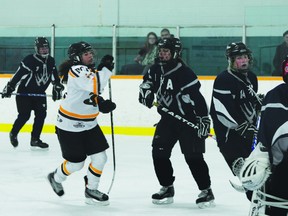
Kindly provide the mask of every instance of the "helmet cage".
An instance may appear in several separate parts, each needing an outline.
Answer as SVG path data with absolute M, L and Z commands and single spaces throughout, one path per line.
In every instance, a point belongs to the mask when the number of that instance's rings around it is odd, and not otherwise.
M 44 37 L 36 37 L 35 42 L 35 48 L 34 46 L 36 54 L 42 56 L 44 58 L 45 58 L 49 55 L 50 49 L 49 41 Z M 43 54 L 44 53 L 40 53 L 40 48 L 47 48 L 48 50 L 48 52 Z
M 247 72 L 247 69 L 243 70 L 238 69 L 234 68 L 233 67 L 234 62 L 236 58 L 236 56 L 247 55 L 249 60 L 249 67 L 252 65 L 253 61 L 252 53 L 250 49 L 242 42 L 234 42 L 229 44 L 228 44 L 226 48 L 226 54 L 225 54 L 229 64 L 228 67 L 230 69 L 236 71 L 243 72 Z
M 158 44 L 158 51 L 159 53 L 161 48 L 168 49 L 170 50 L 172 58 L 170 59 L 176 59 L 181 56 L 180 55 L 182 50 L 182 46 L 181 41 L 177 38 L 163 38 L 162 40 L 161 38 Z

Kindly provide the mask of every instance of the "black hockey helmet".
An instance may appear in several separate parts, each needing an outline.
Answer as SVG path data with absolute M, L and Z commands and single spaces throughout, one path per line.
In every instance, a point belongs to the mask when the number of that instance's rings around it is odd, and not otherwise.
M 180 39 L 176 38 L 162 38 L 164 39 L 160 39 L 158 43 L 158 49 L 159 51 L 161 47 L 162 48 L 169 49 L 171 53 L 172 57 L 172 59 L 178 59 L 176 58 L 180 57 L 182 49 L 182 45 Z
M 50 47 L 49 42 L 46 37 L 36 37 L 35 42 L 35 50 L 36 54 L 37 54 L 45 58 L 46 57 L 48 56 L 50 51 Z M 48 49 L 47 53 L 40 53 L 40 48 L 46 48 Z
M 245 54 L 248 55 L 249 59 L 251 57 L 251 53 L 252 53 L 250 49 L 242 42 L 233 42 L 229 44 L 228 44 L 226 48 L 226 55 L 227 59 L 232 58 L 236 56 L 243 55 Z
M 236 56 L 247 55 L 249 59 L 249 66 L 250 68 L 253 62 L 252 53 L 250 49 L 242 42 L 233 42 L 229 44 L 228 44 L 226 48 L 226 57 L 229 63 L 228 68 L 231 70 L 237 71 L 243 73 L 245 73 L 249 70 L 245 69 L 243 70 L 235 69 L 233 66 Z
M 282 66 L 282 73 L 283 81 L 288 84 L 288 55 L 287 55 L 285 60 L 283 61 Z
M 89 43 L 81 41 L 81 42 L 74 43 L 70 45 L 68 49 L 68 53 L 69 59 L 73 61 L 74 64 L 77 64 L 82 62 L 81 57 L 83 53 L 91 51 L 93 52 L 92 46 Z

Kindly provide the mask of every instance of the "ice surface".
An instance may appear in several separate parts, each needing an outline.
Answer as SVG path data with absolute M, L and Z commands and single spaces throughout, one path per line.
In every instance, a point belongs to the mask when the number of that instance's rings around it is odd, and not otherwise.
M 15 150 L 9 142 L 8 133 L 0 133 L 1 174 L 0 183 L 0 216 L 90 216 L 94 215 L 103 216 L 109 215 L 126 216 L 148 215 L 167 216 L 197 215 L 214 216 L 239 216 L 248 215 L 250 205 L 244 194 L 235 191 L 229 184 L 229 179 L 234 179 L 217 147 L 215 140 L 207 138 L 207 151 L 205 158 L 209 166 L 216 207 L 207 209 L 199 209 L 195 203 L 199 191 L 182 155 L 178 143 L 174 148 L 171 159 L 174 167 L 175 183 L 175 195 L 173 204 L 158 206 L 151 203 L 151 195 L 160 189 L 153 168 L 151 154 L 151 136 L 127 136 L 115 135 L 116 173 L 114 184 L 110 193 L 110 206 L 90 206 L 84 203 L 84 177 L 89 161 L 88 157 L 83 169 L 77 173 L 72 174 L 63 184 L 65 192 L 64 196 L 60 198 L 53 192 L 45 177 L 63 162 L 56 134 L 42 134 L 41 139 L 50 144 L 50 150 L 46 152 L 39 152 L 31 151 L 29 146 L 30 138 L 30 133 L 21 133 L 18 137 L 20 144 Z M 109 158 L 102 175 L 100 186 L 100 191 L 107 192 L 110 186 L 113 171 L 112 148 L 107 151 Z M 108 140 L 111 144 L 111 137 L 107 136 Z

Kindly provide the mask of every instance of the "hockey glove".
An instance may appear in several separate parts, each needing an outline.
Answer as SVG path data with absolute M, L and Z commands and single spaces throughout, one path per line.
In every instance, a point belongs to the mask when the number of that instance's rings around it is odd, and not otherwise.
M 235 130 L 238 134 L 246 139 L 250 139 L 251 140 L 253 139 L 254 135 L 256 135 L 258 131 L 256 127 L 252 124 L 248 123 L 250 122 L 245 121 L 236 128 L 235 129 Z
M 207 138 L 209 133 L 210 133 L 210 124 L 211 122 L 208 116 L 196 116 L 196 120 L 198 128 L 198 137 L 202 139 L 206 139 Z
M 84 100 L 83 103 L 87 105 L 97 106 L 97 104 L 96 100 L 98 96 L 99 95 L 97 95 L 92 92 L 90 92 L 90 98 Z
M 12 93 L 15 89 L 12 85 L 11 87 L 11 83 L 9 81 L 6 86 L 4 88 L 2 94 L 2 98 L 10 98 Z
M 110 100 L 109 99 L 105 100 L 100 96 L 98 96 L 97 101 L 98 99 L 98 103 L 99 111 L 103 113 L 107 113 L 111 112 L 116 108 L 116 104 Z
M 53 101 L 60 100 L 62 97 L 62 91 L 64 90 L 64 86 L 59 82 L 60 83 L 55 83 L 53 86 L 52 93 L 52 97 Z
M 245 188 L 252 191 L 257 189 L 263 186 L 266 181 L 269 177 L 271 173 L 271 166 L 268 152 L 261 142 L 259 142 L 256 147 L 252 152 L 247 159 L 246 158 L 243 165 L 241 168 L 239 176 L 241 182 L 244 188 Z
M 140 87 L 139 94 L 139 99 L 138 99 L 140 103 L 150 108 L 153 106 L 154 97 L 153 88 L 153 83 L 148 81 L 143 83 L 138 87 Z
M 97 68 L 98 71 L 101 71 L 103 67 L 105 67 L 111 71 L 114 69 L 114 57 L 110 55 L 106 55 L 101 59 L 100 63 Z

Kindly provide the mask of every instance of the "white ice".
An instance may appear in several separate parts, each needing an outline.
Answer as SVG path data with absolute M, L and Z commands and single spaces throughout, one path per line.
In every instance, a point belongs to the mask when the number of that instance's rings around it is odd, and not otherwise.
M 215 141 L 211 137 L 207 139 L 205 158 L 209 166 L 216 207 L 206 209 L 199 209 L 195 203 L 199 191 L 177 144 L 174 148 L 171 159 L 174 167 L 175 183 L 175 195 L 173 204 L 157 206 L 151 203 L 151 194 L 157 192 L 160 188 L 153 169 L 151 154 L 151 136 L 127 136 L 115 135 L 116 171 L 115 179 L 110 195 L 110 206 L 90 206 L 84 203 L 84 183 L 83 178 L 90 159 L 86 160 L 85 167 L 80 171 L 71 175 L 63 184 L 65 192 L 64 196 L 60 198 L 51 189 L 46 178 L 48 173 L 55 170 L 63 161 L 56 135 L 52 134 L 42 134 L 42 140 L 50 144 L 50 150 L 46 152 L 39 152 L 31 151 L 29 146 L 30 138 L 30 133 L 19 133 L 18 138 L 20 143 L 18 148 L 14 149 L 9 142 L 8 133 L 0 133 L 0 150 L 1 158 L 0 169 L 1 173 L 0 184 L 0 216 L 88 216 L 93 215 L 104 216 L 108 215 L 127 216 L 143 215 L 172 216 L 192 215 L 219 216 L 239 216 L 248 215 L 250 205 L 244 194 L 235 191 L 229 184 L 229 179 L 235 180 L 218 149 Z M 109 159 L 106 165 L 101 179 L 100 190 L 107 192 L 111 183 L 113 170 L 112 151 L 111 146 L 107 152 Z M 107 139 L 111 145 L 111 137 L 107 135 Z

